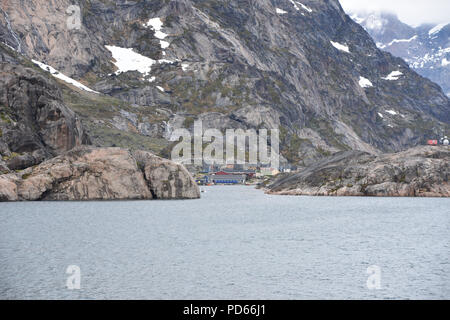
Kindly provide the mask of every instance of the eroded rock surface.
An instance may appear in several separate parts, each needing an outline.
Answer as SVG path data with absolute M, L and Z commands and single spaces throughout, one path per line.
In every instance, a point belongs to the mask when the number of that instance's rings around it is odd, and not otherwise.
M 42 163 L 35 167 L 26 169 L 19 173 L 8 173 L 0 176 L 0 201 L 66 200 L 121 200 L 144 199 L 193 199 L 201 197 L 198 186 L 184 167 L 171 161 L 160 158 L 144 151 L 131 152 L 120 148 L 103 148 L 77 147 L 69 152 Z
M 81 122 L 74 112 L 63 103 L 61 91 L 55 81 L 46 77 L 42 72 L 26 66 L 15 57 L 5 51 L 0 53 L 0 156 L 4 164 L 0 164 L 0 171 L 4 172 L 4 166 L 12 170 L 20 170 L 38 164 L 47 159 L 81 145 L 89 143 L 89 139 L 83 129 Z
M 448 181 L 450 157 L 450 147 L 431 147 L 425 146 L 415 148 L 402 152 L 377 156 L 355 151 L 341 152 L 323 160 L 299 173 L 281 177 L 269 186 L 267 192 L 271 194 L 288 195 L 337 196 L 390 196 L 413 197 L 450 197 L 450 187 Z
M 133 155 L 144 174 L 145 180 L 147 181 L 149 189 L 154 197 L 158 199 L 170 199 L 199 198 L 200 196 L 198 186 L 188 171 L 183 166 L 144 151 L 134 151 Z
M 351 149 L 374 153 L 399 151 L 422 144 L 439 132 L 448 132 L 450 121 L 449 113 L 450 101 L 439 86 L 413 72 L 406 62 L 378 49 L 375 43 L 363 28 L 346 15 L 338 0 L 268 0 L 248 1 L 148 0 L 144 1 L 64 0 L 10 0 L 0 2 L 0 40 L 30 58 L 41 62 L 103 94 L 88 102 L 89 96 L 65 95 L 65 101 L 88 125 L 93 143 L 100 146 L 126 146 L 115 138 L 119 135 L 127 138 L 127 148 L 146 149 L 141 141 L 164 140 L 175 128 L 192 128 L 193 120 L 203 119 L 205 128 L 279 129 L 282 134 L 280 148 L 285 158 L 296 165 L 305 166 L 328 154 Z M 142 67 L 120 73 L 111 46 L 141 55 L 140 59 L 161 61 L 152 65 L 149 74 Z M 79 6 L 81 24 L 79 28 L 69 27 L 67 21 L 75 17 L 66 11 L 73 5 Z M 102 113 L 82 105 L 102 105 Z M 150 19 L 161 24 L 160 31 L 149 25 Z

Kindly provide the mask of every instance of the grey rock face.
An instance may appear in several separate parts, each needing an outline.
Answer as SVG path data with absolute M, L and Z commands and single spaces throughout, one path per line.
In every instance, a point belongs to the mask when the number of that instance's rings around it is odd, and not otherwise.
M 194 199 L 200 197 L 199 189 L 192 177 L 182 166 L 140 150 L 132 155 L 130 151 L 118 148 L 102 148 L 78 147 L 66 153 L 44 162 L 37 166 L 18 173 L 0 175 L 0 201 L 67 200 L 117 200 L 140 199 Z
M 11 170 L 23 169 L 41 162 L 46 159 L 71 149 L 76 146 L 88 143 L 89 139 L 84 133 L 81 123 L 73 111 L 64 104 L 58 87 L 55 82 L 47 78 L 41 72 L 23 66 L 10 55 L 7 62 L 0 62 L 0 148 L 1 156 Z M 8 56 L 4 51 L 3 58 Z
M 427 147 L 414 148 L 398 153 L 375 156 L 363 152 L 351 151 L 339 153 L 323 160 L 298 173 L 281 177 L 268 187 L 268 193 L 272 194 L 289 195 L 336 196 L 368 196 L 419 197 L 450 197 L 450 186 L 448 181 L 449 175 L 450 148 L 445 146 L 437 147 Z
M 175 163 L 159 157 L 147 152 L 141 151 L 134 151 L 133 155 L 144 174 L 145 179 L 148 183 L 148 187 L 154 198 L 159 199 L 194 199 L 200 197 L 199 189 L 196 183 L 184 166 Z
M 450 121 L 450 101 L 437 85 L 415 73 L 404 61 L 378 49 L 368 33 L 344 13 L 337 0 L 302 0 L 308 11 L 288 0 L 228 1 L 159 0 L 137 1 L 115 1 L 85 0 L 79 1 L 83 22 L 81 30 L 69 30 L 66 25 L 67 17 L 65 10 L 72 2 L 63 0 L 57 2 L 12 0 L 1 4 L 3 10 L 8 14 L 12 29 L 22 43 L 22 51 L 28 56 L 46 63 L 72 77 L 90 84 L 91 88 L 129 103 L 145 107 L 170 109 L 172 114 L 206 119 L 210 125 L 218 125 L 209 115 L 220 114 L 220 124 L 235 127 L 272 129 L 277 125 L 284 133 L 281 145 L 282 153 L 293 162 L 310 161 L 305 151 L 312 150 L 314 157 L 340 150 L 356 149 L 376 153 L 380 151 L 397 151 L 423 143 L 429 138 L 448 130 Z M 112 56 L 104 45 L 132 48 L 136 53 L 155 60 L 166 59 L 174 63 L 155 63 L 147 76 L 135 71 L 117 75 Z M 154 29 L 144 26 L 150 18 L 161 18 L 169 47 L 162 49 Z M 144 127 L 135 134 L 155 134 L 168 138 L 166 133 Z M 128 130 L 128 126 L 105 115 L 102 120 L 108 123 L 114 122 L 121 131 Z M 392 71 L 402 73 L 396 80 L 385 80 Z M 360 86 L 361 78 L 367 79 L 373 86 Z M 5 37 L 11 46 L 14 36 Z M 286 14 L 278 14 L 276 8 L 284 10 Z M 4 35 L 11 34 L 5 26 Z M 162 123 L 171 119 L 157 119 Z M 161 92 L 156 86 L 164 88 Z

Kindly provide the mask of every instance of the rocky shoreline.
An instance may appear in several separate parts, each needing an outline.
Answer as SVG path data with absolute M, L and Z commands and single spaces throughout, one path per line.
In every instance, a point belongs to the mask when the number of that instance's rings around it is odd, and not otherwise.
M 61 155 L 19 172 L 0 175 L 0 201 L 30 201 L 43 200 L 48 201 L 123 200 L 178 199 L 195 199 L 200 198 L 199 188 L 187 170 L 181 165 L 144 151 L 131 151 L 119 148 L 97 148 L 82 146 L 73 149 Z
M 450 157 L 450 147 L 446 146 L 436 147 L 423 146 L 392 154 L 374 155 L 357 151 L 340 152 L 321 161 L 298 173 L 282 176 L 276 180 L 265 189 L 266 193 L 276 195 L 338 196 L 365 196 L 388 197 L 450 197 L 450 186 L 448 182 Z
M 73 200 L 128 200 L 151 199 L 195 199 L 200 197 L 199 189 L 191 175 L 183 166 L 156 156 L 150 152 L 107 147 L 101 144 L 94 147 L 83 123 L 76 113 L 65 104 L 59 84 L 43 72 L 35 68 L 21 56 L 7 51 L 0 44 L 0 201 Z

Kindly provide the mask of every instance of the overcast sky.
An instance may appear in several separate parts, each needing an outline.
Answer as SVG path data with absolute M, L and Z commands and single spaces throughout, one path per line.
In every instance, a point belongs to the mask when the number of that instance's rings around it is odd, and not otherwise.
M 404 22 L 411 25 L 419 25 L 423 23 L 437 23 L 450 22 L 450 0 L 340 0 L 341 4 L 346 12 L 351 12 L 367 10 L 371 11 L 376 10 L 390 11 L 397 14 L 400 19 Z

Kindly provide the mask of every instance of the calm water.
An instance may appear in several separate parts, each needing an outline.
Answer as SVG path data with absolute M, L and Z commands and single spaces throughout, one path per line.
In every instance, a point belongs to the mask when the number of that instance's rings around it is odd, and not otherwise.
M 41 299 L 308 299 L 314 298 L 337 299 L 450 299 L 450 199 L 350 198 L 325 198 L 268 196 L 250 187 L 209 187 L 201 200 L 187 201 L 23 203 L 0 203 L 0 298 Z M 77 264 L 81 269 L 81 290 L 66 289 L 66 267 Z M 368 266 L 376 265 L 381 268 L 381 290 L 368 290 L 366 283 Z

